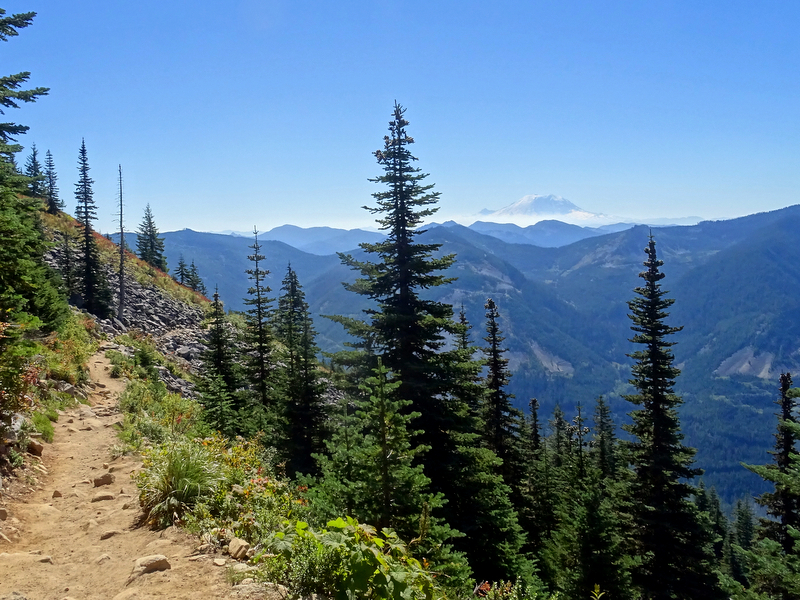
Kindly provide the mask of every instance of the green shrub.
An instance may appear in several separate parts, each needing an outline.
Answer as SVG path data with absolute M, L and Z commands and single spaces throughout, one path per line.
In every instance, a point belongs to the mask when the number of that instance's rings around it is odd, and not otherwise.
M 160 528 L 167 527 L 186 513 L 202 498 L 214 495 L 222 480 L 222 470 L 220 465 L 202 445 L 186 441 L 161 445 L 145 453 L 143 471 L 136 476 L 136 483 L 139 490 L 140 503 L 144 512 L 143 521 Z
M 31 420 L 36 430 L 41 434 L 43 439 L 48 443 L 52 443 L 54 436 L 54 428 L 51 420 L 48 414 L 41 412 L 34 412 L 31 416 Z M 56 421 L 57 419 L 57 413 L 56 415 Z
M 386 529 L 379 533 L 372 527 L 348 517 L 346 521 L 340 518 L 328 523 L 328 529 L 315 533 L 306 523 L 297 521 L 292 529 L 274 534 L 266 544 L 269 550 L 282 555 L 289 574 L 297 570 L 290 565 L 296 558 L 309 569 L 295 581 L 284 579 L 284 585 L 309 585 L 303 590 L 289 588 L 291 593 L 319 593 L 343 600 L 353 598 L 377 598 L 391 600 L 431 599 L 444 597 L 435 582 L 434 574 L 408 553 L 404 544 L 393 531 Z M 266 574 L 276 574 L 268 572 L 274 566 L 266 566 Z

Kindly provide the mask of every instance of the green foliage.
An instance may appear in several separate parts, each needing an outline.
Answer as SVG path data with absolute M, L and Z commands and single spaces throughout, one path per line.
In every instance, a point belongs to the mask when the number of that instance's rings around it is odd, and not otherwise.
M 160 528 L 167 527 L 180 518 L 198 501 L 215 493 L 222 479 L 220 466 L 204 446 L 188 441 L 173 441 L 144 452 L 143 469 L 136 477 L 136 483 L 139 490 L 139 498 L 143 511 L 142 521 Z
M 139 226 L 137 240 L 137 251 L 140 259 L 153 267 L 155 267 L 166 273 L 167 269 L 166 259 L 164 255 L 164 241 L 163 237 L 159 237 L 159 231 L 155 224 L 152 212 L 148 203 L 146 207 L 143 219 Z
M 76 213 L 76 218 L 82 229 L 82 249 L 83 253 L 79 270 L 83 305 L 88 312 L 103 318 L 110 315 L 111 293 L 101 264 L 100 251 L 92 227 L 92 223 L 97 217 L 97 211 L 93 196 L 92 186 L 94 182 L 89 176 L 89 170 L 88 157 L 85 143 L 83 139 L 79 153 L 78 169 L 80 174 L 78 182 L 75 186 L 75 197 L 77 202 Z
M 31 420 L 36 430 L 37 431 L 42 434 L 42 439 L 49 443 L 53 443 L 54 432 L 53 421 L 57 420 L 57 414 L 51 413 L 34 412 L 31 416 Z M 51 418 L 51 414 L 55 414 L 55 419 Z
M 667 309 L 675 300 L 666 298 L 659 282 L 665 275 L 660 271 L 663 261 L 658 260 L 652 235 L 646 250 L 645 271 L 640 274 L 645 283 L 634 290 L 637 295 L 629 304 L 634 335 L 631 341 L 643 347 L 630 355 L 635 361 L 630 382 L 636 388 L 637 394 L 626 396 L 627 400 L 642 407 L 630 413 L 633 423 L 625 429 L 635 437 L 629 444 L 630 456 L 635 474 L 631 492 L 637 561 L 633 571 L 634 584 L 640 589 L 644 598 L 695 597 L 719 598 L 722 594 L 712 570 L 712 558 L 709 545 L 713 539 L 703 524 L 696 508 L 689 500 L 693 491 L 687 481 L 703 472 L 691 467 L 695 449 L 683 446 L 677 409 L 683 400 L 672 391 L 679 370 L 673 366 L 672 344 L 666 337 L 681 330 L 666 324 Z
M 323 398 L 324 387 L 316 357 L 318 350 L 315 343 L 315 334 L 304 293 L 294 270 L 289 266 L 282 284 L 282 291 L 274 317 L 276 338 L 282 343 L 282 348 L 277 357 L 278 382 L 284 407 L 284 419 L 286 426 L 283 445 L 287 459 L 287 473 L 317 474 L 317 467 L 312 455 L 320 453 L 324 450 L 324 440 L 328 437 L 326 408 Z
M 416 559 L 410 556 L 405 545 L 392 530 L 384 529 L 379 533 L 372 527 L 349 517 L 345 520 L 341 518 L 328 522 L 326 529 L 317 532 L 308 527 L 307 523 L 299 521 L 285 531 L 276 533 L 268 543 L 268 548 L 274 552 L 280 552 L 287 562 L 291 562 L 296 554 L 312 552 L 317 559 L 315 566 L 324 575 L 315 581 L 313 586 L 304 581 L 305 589 L 299 586 L 291 591 L 295 593 L 312 592 L 323 594 L 339 600 L 354 600 L 358 598 L 389 600 L 430 599 L 443 597 L 438 592 L 434 574 Z

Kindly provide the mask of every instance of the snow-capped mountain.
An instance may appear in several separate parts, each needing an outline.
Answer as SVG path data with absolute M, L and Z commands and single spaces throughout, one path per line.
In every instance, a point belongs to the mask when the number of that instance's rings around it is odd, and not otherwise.
M 521 226 L 531 225 L 543 220 L 550 220 L 555 219 L 570 224 L 595 226 L 609 224 L 615 220 L 611 216 L 585 211 L 568 200 L 556 195 L 534 195 L 525 196 L 516 202 L 498 210 L 493 211 L 485 209 L 480 212 L 482 220 L 500 223 L 514 223 Z

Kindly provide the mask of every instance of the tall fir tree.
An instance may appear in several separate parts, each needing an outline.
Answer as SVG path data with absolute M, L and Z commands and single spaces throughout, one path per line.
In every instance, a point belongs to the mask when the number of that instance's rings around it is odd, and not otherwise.
M 176 281 L 182 285 L 187 285 L 190 275 L 189 268 L 185 261 L 183 254 L 181 254 L 179 258 L 178 264 L 174 272 L 173 277 Z
M 75 197 L 77 202 L 76 213 L 76 218 L 82 228 L 82 248 L 83 254 L 80 267 L 81 289 L 84 308 L 89 312 L 104 318 L 110 314 L 111 294 L 103 268 L 101 264 L 99 250 L 92 227 L 92 222 L 97 219 L 96 206 L 93 197 L 93 181 L 89 176 L 89 170 L 88 157 L 84 140 L 82 140 L 78 163 L 79 179 L 75 191 Z
M 262 247 L 258 240 L 258 232 L 254 227 L 254 242 L 250 247 L 254 252 L 246 257 L 252 264 L 252 268 L 245 270 L 252 285 L 248 289 L 248 297 L 244 299 L 246 327 L 243 336 L 242 361 L 253 401 L 260 408 L 267 419 L 269 432 L 273 437 L 277 435 L 276 446 L 284 446 L 285 417 L 282 404 L 280 404 L 276 389 L 274 332 L 270 321 L 273 299 L 268 295 L 271 290 L 266 283 L 266 278 L 270 271 L 261 268 L 266 257 L 260 253 Z
M 484 402 L 483 416 L 485 427 L 485 438 L 487 445 L 503 462 L 501 469 L 504 480 L 513 488 L 524 479 L 524 468 L 522 464 L 520 432 L 521 416 L 520 412 L 512 406 L 513 395 L 507 392 L 506 387 L 510 379 L 510 373 L 508 367 L 508 359 L 503 356 L 507 350 L 501 346 L 504 338 L 500 329 L 498 307 L 490 297 L 485 304 L 486 316 L 486 335 L 484 339 L 487 345 L 482 348 L 485 357 L 486 373 L 485 385 L 487 390 Z
M 188 272 L 186 283 L 192 290 L 206 296 L 207 294 L 207 289 L 202 279 L 199 274 L 199 271 L 193 259 Z
M 370 522 L 379 530 L 385 527 L 393 528 L 404 540 L 409 541 L 420 533 L 420 519 L 441 503 L 441 498 L 428 491 L 430 480 L 424 475 L 422 466 L 415 460 L 417 455 L 429 449 L 412 442 L 415 433 L 411 428 L 412 422 L 418 418 L 418 412 L 407 413 L 408 401 L 397 398 L 396 392 L 400 387 L 399 381 L 393 381 L 388 370 L 379 360 L 373 375 L 362 384 L 363 399 L 356 402 L 357 435 L 352 439 L 354 445 L 350 457 L 350 469 L 353 485 L 343 486 L 340 482 L 339 464 L 322 457 L 323 488 L 330 485 L 352 497 L 348 499 L 342 498 L 342 503 L 351 507 L 359 521 Z M 340 441 L 343 431 L 334 438 Z
M 774 485 L 774 491 L 761 494 L 755 501 L 765 508 L 769 518 L 761 519 L 756 536 L 759 541 L 750 553 L 750 577 L 754 590 L 786 600 L 797 597 L 800 592 L 800 479 L 797 472 L 800 467 L 800 453 L 797 446 L 800 441 L 800 419 L 797 414 L 800 389 L 792 387 L 793 383 L 790 373 L 781 373 L 779 380 L 779 397 L 776 403 L 779 407 L 777 431 L 775 435 L 775 450 L 771 451 L 773 463 L 765 465 L 743 465 Z
M 15 154 L 21 151 L 23 147 L 16 143 L 16 136 L 27 133 L 29 127 L 15 123 L 3 122 L 0 126 L 0 184 L 9 185 L 12 179 L 18 185 L 25 185 L 25 179 L 18 176 L 18 171 L 15 160 Z M 50 88 L 40 87 L 29 89 L 19 89 L 30 79 L 30 72 L 22 72 L 0 77 L 0 114 L 5 114 L 4 109 L 19 108 L 19 103 L 35 102 L 39 97 L 48 94 Z M 5 16 L 7 10 L 0 8 L 0 41 L 6 41 L 10 38 L 19 35 L 18 30 L 28 27 L 36 16 L 36 12 L 20 13 Z
M 287 472 L 291 475 L 297 472 L 315 475 L 316 465 L 312 455 L 323 452 L 326 435 L 326 411 L 323 395 L 324 390 L 315 354 L 319 351 L 315 344 L 315 334 L 305 296 L 295 271 L 289 265 L 282 286 L 274 321 L 277 339 L 282 343 L 280 387 L 285 405 L 287 456 Z
M 453 320 L 452 306 L 424 298 L 422 291 L 451 282 L 442 272 L 454 263 L 453 255 L 433 256 L 440 250 L 440 244 L 423 244 L 418 241 L 424 220 L 435 213 L 439 194 L 423 182 L 427 176 L 412 164 L 416 159 L 408 148 L 415 141 L 407 132 L 408 121 L 404 117 L 405 109 L 396 103 L 383 148 L 374 153 L 384 173 L 371 181 L 387 188 L 372 195 L 377 205 L 366 209 L 377 215 L 378 225 L 388 234 L 384 242 L 360 245 L 376 261 L 358 260 L 349 255 L 340 255 L 343 263 L 361 272 L 361 277 L 346 288 L 373 300 L 376 307 L 366 311 L 367 321 L 334 316 L 357 340 L 354 350 L 336 358 L 358 375 L 375 366 L 378 356 L 401 383 L 392 393 L 396 398 L 411 402 L 405 411 L 421 413 L 414 425 L 422 432 L 415 442 L 432 449 L 421 457 L 433 494 L 444 494 L 448 502 L 441 513 L 446 521 L 457 528 L 476 528 L 487 545 L 469 548 L 471 564 L 478 574 L 491 571 L 493 576 L 512 578 L 531 567 L 518 553 L 524 538 L 518 525 L 515 511 L 508 503 L 508 488 L 492 471 L 497 467 L 496 456 L 479 445 L 474 419 L 465 400 L 459 396 L 474 371 L 457 349 L 445 349 L 448 336 L 457 334 L 458 326 Z M 485 486 L 481 494 L 474 494 L 477 481 Z M 471 521 L 459 510 L 470 506 Z
M 667 310 L 674 302 L 661 287 L 663 261 L 657 258 L 655 241 L 651 235 L 646 250 L 645 271 L 639 274 L 645 284 L 634 289 L 637 297 L 628 302 L 634 335 L 631 341 L 644 347 L 629 355 L 634 361 L 631 383 L 638 392 L 624 398 L 640 408 L 629 413 L 633 422 L 624 428 L 635 438 L 630 442 L 630 456 L 635 476 L 631 490 L 635 541 L 639 562 L 633 570 L 633 581 L 644 599 L 653 600 L 708 598 L 723 598 L 713 567 L 713 557 L 709 550 L 710 538 L 697 509 L 691 500 L 694 491 L 689 481 L 703 472 L 692 467 L 695 449 L 683 445 L 677 409 L 683 400 L 674 393 L 674 382 L 680 371 L 672 365 L 674 358 L 670 348 L 675 344 L 666 338 L 682 329 L 666 324 Z
M 142 220 L 137 231 L 137 251 L 140 259 L 151 265 L 167 273 L 167 266 L 166 259 L 164 255 L 164 238 L 159 236 L 159 231 L 155 223 L 154 218 L 149 203 L 148 203 Z
M 443 414 L 442 396 L 447 393 L 444 361 L 440 355 L 445 343 L 445 333 L 454 330 L 452 306 L 420 297 L 421 290 L 443 285 L 450 281 L 441 272 L 455 262 L 452 255 L 433 257 L 441 245 L 418 243 L 417 238 L 425 231 L 419 227 L 425 218 L 435 214 L 439 193 L 423 183 L 427 175 L 412 164 L 416 159 L 408 148 L 415 141 L 406 131 L 408 121 L 404 118 L 405 108 L 395 103 L 388 135 L 384 137 L 384 148 L 374 153 L 384 173 L 370 181 L 387 186 L 385 190 L 372 194 L 377 206 L 366 208 L 372 213 L 378 215 L 377 222 L 387 235 L 386 240 L 378 243 L 360 245 L 369 255 L 375 255 L 377 262 L 358 260 L 349 255 L 340 255 L 344 263 L 361 272 L 361 277 L 346 288 L 374 300 L 378 308 L 366 310 L 369 328 L 375 337 L 376 349 L 386 367 L 396 374 L 400 384 L 396 395 L 411 402 L 409 409 L 420 413 L 418 427 L 423 431 L 422 443 L 433 448 L 432 457 L 444 443 L 440 438 L 447 416 Z M 351 326 L 350 331 L 356 334 L 362 333 Z
M 59 190 L 57 184 L 57 173 L 55 168 L 54 159 L 49 149 L 46 152 L 44 172 L 44 195 L 47 207 L 47 211 L 51 214 L 56 214 L 64 209 L 64 204 L 59 197 Z
M 45 183 L 45 178 L 41 163 L 38 158 L 38 152 L 35 142 L 31 146 L 31 152 L 27 158 L 25 166 L 25 174 L 28 179 L 27 192 L 30 197 L 35 198 L 44 198 L 46 190 Z

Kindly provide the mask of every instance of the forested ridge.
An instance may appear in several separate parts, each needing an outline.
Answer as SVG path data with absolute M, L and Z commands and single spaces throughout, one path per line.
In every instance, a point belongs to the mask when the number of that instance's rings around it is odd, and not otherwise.
M 713 488 L 704 486 L 695 448 L 684 444 L 675 339 L 681 328 L 679 306 L 667 290 L 658 230 L 637 247 L 644 268 L 631 274 L 625 311 L 630 319 L 629 339 L 613 341 L 631 361 L 623 397 L 629 418 L 621 431 L 605 398 L 576 398 L 566 410 L 542 411 L 547 388 L 533 398 L 514 398 L 501 299 L 485 296 L 478 320 L 438 291 L 452 289 L 459 259 L 423 230 L 437 209 L 439 194 L 416 164 L 404 108 L 395 103 L 382 147 L 374 153 L 378 165 L 371 211 L 386 237 L 338 257 L 356 275 L 344 285 L 362 313 L 330 314 L 328 319 L 351 336 L 346 348 L 322 358 L 306 293 L 293 264 L 283 268 L 279 290 L 268 287 L 264 248 L 256 230 L 247 258 L 248 289 L 242 313 L 226 312 L 216 290 L 208 309 L 206 347 L 199 372 L 189 374 L 134 329 L 116 341 L 133 352 L 109 352 L 117 374 L 131 380 L 119 406 L 125 416 L 118 452 L 143 452 L 146 469 L 137 477 L 143 524 L 159 528 L 179 523 L 230 552 L 245 543 L 257 577 L 285 584 L 291 594 L 347 598 L 719 598 L 786 599 L 800 596 L 800 477 L 798 470 L 797 390 L 789 373 L 781 373 L 772 390 L 778 413 L 774 450 L 757 465 L 744 466 L 768 483 L 768 493 L 738 499 L 729 511 Z M 149 204 L 136 241 L 138 259 L 92 231 L 96 214 L 86 142 L 80 143 L 75 191 L 76 221 L 64 214 L 52 155 L 41 168 L 34 146 L 23 170 L 15 161 L 24 125 L 0 123 L 0 310 L 0 432 L 11 430 L 17 417 L 36 414 L 49 401 L 39 377 L 79 380 L 96 319 L 121 315 L 124 297 L 114 273 L 146 272 L 159 287 L 188 301 L 206 290 L 192 255 L 170 266 Z M 28 72 L 0 79 L 3 111 L 48 94 L 45 88 L 23 90 Z M 196 383 L 193 396 L 169 393 L 159 377 L 165 366 Z M 4 42 L 32 23 L 33 13 L 7 16 L 1 11 L 0 36 Z M 22 446 L 0 457 L 4 470 L 13 472 Z M 57 270 L 44 263 L 47 249 L 59 248 Z M 544 286 L 517 281 L 545 299 L 553 297 Z M 730 276 L 720 267 L 714 274 L 723 283 Z M 746 261 L 749 249 L 733 247 Z M 725 343 L 722 335 L 706 343 Z

